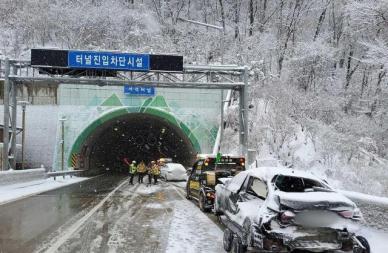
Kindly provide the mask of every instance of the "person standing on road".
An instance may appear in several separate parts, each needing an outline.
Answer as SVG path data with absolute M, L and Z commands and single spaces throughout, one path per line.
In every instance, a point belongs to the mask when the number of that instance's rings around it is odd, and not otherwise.
M 160 166 L 156 163 L 154 161 L 154 163 L 151 169 L 151 173 L 153 177 L 154 181 L 154 184 L 157 184 L 157 180 L 160 174 Z
M 147 167 L 148 183 L 149 187 L 152 183 L 152 168 L 155 163 L 155 161 L 151 161 L 151 162 Z
M 130 175 L 129 184 L 133 185 L 133 179 L 137 171 L 136 162 L 137 161 L 132 161 L 131 165 L 129 167 L 129 173 Z
M 138 183 L 143 183 L 143 178 L 146 172 L 146 166 L 143 160 L 137 167 L 138 179 Z

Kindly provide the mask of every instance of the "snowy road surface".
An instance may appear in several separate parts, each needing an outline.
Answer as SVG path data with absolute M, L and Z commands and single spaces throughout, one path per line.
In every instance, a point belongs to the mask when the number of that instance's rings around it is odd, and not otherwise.
M 164 182 L 148 187 L 144 184 L 131 186 L 122 178 L 115 176 L 101 176 L 78 184 L 4 205 L 0 207 L 0 252 L 173 252 L 224 252 L 222 248 L 222 230 L 214 221 L 213 215 L 205 215 L 191 202 L 185 199 L 182 184 L 169 184 Z M 366 228 L 361 231 L 371 242 L 373 253 L 388 253 L 388 233 Z
M 186 200 L 182 194 L 182 190 L 173 185 L 162 182 L 148 187 L 144 184 L 131 186 L 117 178 L 109 178 L 101 177 L 75 185 L 5 205 L 0 208 L 0 252 L 222 252 L 222 230 L 215 224 L 192 203 Z

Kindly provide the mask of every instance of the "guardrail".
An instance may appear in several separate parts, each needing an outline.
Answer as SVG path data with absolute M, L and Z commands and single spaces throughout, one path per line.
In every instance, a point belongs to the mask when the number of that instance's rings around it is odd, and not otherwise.
M 71 178 L 74 174 L 75 175 L 79 174 L 85 171 L 83 170 L 67 170 L 65 171 L 59 171 L 49 172 L 46 174 L 48 178 L 49 177 L 54 177 L 54 180 L 56 180 L 56 177 L 61 176 L 63 176 L 64 179 L 66 175 L 70 175 Z
M 379 206 L 388 208 L 388 198 L 384 197 L 380 197 L 366 194 L 357 192 L 355 192 L 340 190 L 339 192 L 351 199 L 356 201 L 361 202 L 368 204 L 371 204 Z
M 362 193 L 340 190 L 339 192 L 346 196 L 354 201 L 361 210 L 363 214 L 365 221 L 365 225 L 373 227 L 380 230 L 388 231 L 388 198 L 375 196 Z

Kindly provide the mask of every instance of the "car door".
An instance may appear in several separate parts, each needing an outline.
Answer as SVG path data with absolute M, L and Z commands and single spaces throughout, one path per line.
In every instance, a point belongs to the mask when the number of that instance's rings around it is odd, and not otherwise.
M 250 176 L 246 180 L 239 193 L 239 195 L 236 208 L 238 211 L 243 210 L 243 211 L 249 209 L 254 208 L 259 210 L 264 203 L 267 197 L 268 193 L 268 188 L 266 182 L 256 177 Z M 242 217 L 246 214 L 240 214 Z
M 237 202 L 238 202 L 240 197 L 239 195 L 240 191 L 244 184 L 247 178 L 247 174 L 245 173 L 239 173 L 229 181 L 227 186 L 225 187 L 224 202 L 224 209 L 229 212 L 231 213 L 235 213 L 238 211 Z
M 240 199 L 243 201 L 252 199 L 252 197 L 258 198 L 262 200 L 262 202 L 264 202 L 267 196 L 268 192 L 268 188 L 266 182 L 265 182 L 260 179 L 256 177 L 254 177 L 250 176 L 242 188 L 240 194 Z

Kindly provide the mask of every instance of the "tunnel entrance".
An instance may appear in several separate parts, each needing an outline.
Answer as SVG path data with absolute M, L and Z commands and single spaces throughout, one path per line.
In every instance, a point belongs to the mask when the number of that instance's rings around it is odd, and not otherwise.
M 81 169 L 87 170 L 89 174 L 98 174 L 107 171 L 127 173 L 128 167 L 123 163 L 123 159 L 127 157 L 129 161 L 135 160 L 138 162 L 143 161 L 147 163 L 160 158 L 171 158 L 175 162 L 180 163 L 187 167 L 191 166 L 197 153 L 190 140 L 181 129 L 164 118 L 144 113 L 129 113 L 109 120 L 96 127 L 94 131 L 90 133 L 84 142 L 80 151 L 80 157 L 83 157 L 83 163 Z

